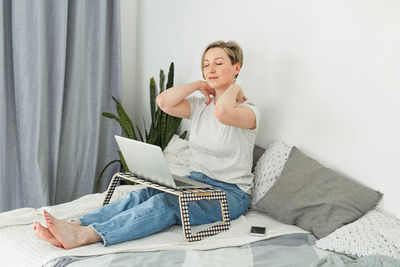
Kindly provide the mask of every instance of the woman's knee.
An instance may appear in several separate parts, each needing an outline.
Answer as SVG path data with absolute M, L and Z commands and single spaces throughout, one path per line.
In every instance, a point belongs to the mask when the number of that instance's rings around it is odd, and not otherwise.
M 247 212 L 250 199 L 250 197 L 248 194 L 244 194 L 240 197 L 227 197 L 228 204 L 228 208 L 231 220 L 235 219 L 239 217 Z

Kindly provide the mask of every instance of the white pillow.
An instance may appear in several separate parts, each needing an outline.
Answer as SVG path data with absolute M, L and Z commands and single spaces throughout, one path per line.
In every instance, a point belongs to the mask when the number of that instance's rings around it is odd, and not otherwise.
M 379 233 L 387 240 L 392 243 L 393 246 L 400 251 L 400 230 L 397 226 L 397 230 L 396 227 L 391 227 L 393 228 L 386 228 L 378 229 Z
M 359 257 L 362 256 L 378 254 L 400 259 L 400 249 L 399 245 L 400 223 L 399 219 L 385 211 L 378 209 L 373 209 L 359 219 L 354 222 L 341 227 L 326 237 L 316 241 L 316 246 L 322 249 L 331 250 L 336 252 Z M 398 235 L 393 235 L 394 232 Z
M 170 141 L 164 150 L 164 154 L 167 164 L 170 169 L 171 173 L 176 175 L 183 176 L 190 174 L 190 163 L 191 153 L 189 149 L 189 144 L 187 140 L 182 139 L 177 135 L 175 134 Z
M 256 166 L 254 170 L 254 185 L 252 190 L 250 207 L 254 207 L 254 206 L 267 192 L 272 186 L 279 177 L 288 158 L 290 153 L 291 147 L 287 145 L 280 141 L 275 141 L 269 145 L 263 154 L 258 161 Z

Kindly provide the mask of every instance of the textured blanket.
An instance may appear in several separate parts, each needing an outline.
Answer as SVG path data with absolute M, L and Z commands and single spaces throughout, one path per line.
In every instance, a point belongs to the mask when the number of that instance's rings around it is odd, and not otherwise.
M 259 241 L 238 247 L 231 247 L 205 251 L 183 250 L 175 250 L 151 252 L 134 252 L 109 254 L 100 256 L 86 257 L 77 257 L 71 256 L 58 258 L 45 265 L 47 267 L 85 267 L 89 266 L 118 267 L 166 266 L 171 267 L 196 267 L 223 266 L 230 267 L 234 266 L 247 267 L 262 266 L 285 267 L 291 266 L 298 267 L 305 266 L 312 267 L 314 263 L 322 257 L 317 252 L 317 248 L 314 247 L 315 237 L 310 234 L 289 234 L 266 240 Z
M 184 239 L 181 226 L 176 225 L 152 236 L 106 247 L 100 243 L 69 250 L 65 250 L 53 246 L 35 237 L 33 230 L 33 222 L 38 221 L 45 224 L 40 212 L 45 208 L 56 217 L 67 220 L 89 212 L 101 206 L 105 193 L 88 195 L 74 201 L 59 205 L 34 209 L 26 208 L 0 213 L 0 250 L 1 266 L 41 266 L 56 258 L 68 256 L 82 256 L 101 255 L 120 252 L 126 252 L 170 250 L 207 250 L 228 247 L 240 246 L 254 242 L 286 234 L 299 233 L 308 233 L 298 227 L 284 224 L 272 219 L 265 214 L 254 211 L 250 211 L 245 215 L 231 222 L 230 230 L 197 242 L 188 243 Z M 118 186 L 111 201 L 114 201 L 124 196 L 127 192 L 141 188 L 143 186 Z M 267 235 L 263 237 L 250 236 L 249 232 L 251 225 L 267 226 Z M 205 226 L 195 226 L 192 230 L 197 231 Z

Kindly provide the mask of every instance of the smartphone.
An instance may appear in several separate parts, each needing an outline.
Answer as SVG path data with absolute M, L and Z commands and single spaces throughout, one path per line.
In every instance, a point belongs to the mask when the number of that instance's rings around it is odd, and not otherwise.
M 265 236 L 266 234 L 266 229 L 265 227 L 253 226 L 252 226 L 250 231 L 250 235 L 259 236 Z

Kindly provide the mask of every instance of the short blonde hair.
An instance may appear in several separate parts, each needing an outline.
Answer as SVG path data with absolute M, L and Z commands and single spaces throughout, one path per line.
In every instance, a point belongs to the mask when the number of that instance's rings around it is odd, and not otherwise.
M 226 41 L 215 41 L 207 46 L 203 53 L 201 63 L 201 68 L 204 78 L 204 72 L 203 74 L 204 66 L 204 61 L 205 55 L 208 50 L 212 48 L 217 48 L 215 47 L 221 48 L 225 51 L 228 56 L 229 57 L 232 64 L 239 63 L 242 68 L 243 62 L 243 52 L 241 48 L 236 42 L 232 41 L 224 42 Z M 235 77 L 235 79 L 238 75 L 238 73 Z

